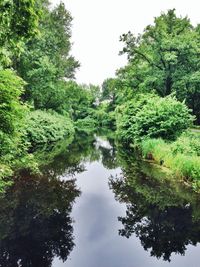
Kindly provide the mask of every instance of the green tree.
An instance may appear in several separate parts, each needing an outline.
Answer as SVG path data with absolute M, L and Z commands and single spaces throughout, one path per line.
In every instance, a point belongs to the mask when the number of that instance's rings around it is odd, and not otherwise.
M 44 14 L 39 25 L 40 35 L 36 36 L 35 39 L 30 40 L 26 46 L 26 48 L 19 61 L 17 67 L 18 72 L 23 79 L 28 83 L 24 97 L 25 100 L 33 101 L 35 108 L 43 108 L 47 109 L 57 107 L 57 101 L 60 102 L 63 95 L 63 81 L 67 79 L 73 79 L 75 71 L 79 64 L 70 54 L 71 44 L 70 37 L 71 39 L 71 24 L 72 18 L 70 14 L 66 9 L 63 3 L 60 4 L 51 11 L 47 2 L 42 6 L 43 14 Z
M 64 109 L 68 111 L 69 111 L 70 115 L 73 120 L 83 119 L 87 117 L 88 116 L 92 116 L 93 113 L 96 106 L 96 103 L 99 95 L 100 89 L 98 86 L 92 85 L 88 85 L 82 84 L 84 85 L 79 85 L 75 82 L 71 81 L 65 83 L 65 88 L 64 86 L 65 94 L 65 100 Z
M 108 100 L 110 101 L 110 105 L 113 106 L 115 105 L 117 92 L 117 79 L 113 78 L 109 78 L 105 80 L 102 85 L 102 100 Z
M 156 91 L 159 95 L 163 97 L 175 92 L 178 100 L 184 100 L 185 98 L 188 106 L 193 109 L 193 113 L 197 116 L 197 121 L 200 122 L 200 108 L 199 101 L 200 97 L 199 77 L 200 79 L 199 71 L 200 61 L 199 56 L 200 42 L 199 25 L 196 29 L 192 26 L 188 18 L 177 17 L 174 10 L 169 10 L 166 14 L 162 14 L 154 20 L 154 24 L 146 27 L 143 34 L 136 37 L 130 32 L 127 34 L 122 35 L 121 39 L 125 44 L 123 51 L 128 57 L 128 65 L 119 70 L 118 74 L 125 87 L 132 89 L 132 96 L 136 92 L 143 92 Z
M 37 33 L 37 29 L 39 16 L 39 11 L 35 2 L 35 0 L 1 0 L 0 5 L 0 11 L 1 9 L 0 16 L 0 66 L 7 66 L 12 65 L 12 58 L 18 56 L 23 49 L 25 41 L 32 37 Z

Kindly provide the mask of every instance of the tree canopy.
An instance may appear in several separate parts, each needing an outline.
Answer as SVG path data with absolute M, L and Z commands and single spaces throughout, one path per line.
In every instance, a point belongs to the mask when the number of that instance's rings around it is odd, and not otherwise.
M 54 106 L 56 106 L 58 100 L 62 94 L 63 85 L 62 80 L 67 79 L 73 79 L 75 71 L 80 64 L 70 55 L 71 43 L 70 39 L 71 37 L 71 24 L 72 18 L 70 14 L 66 9 L 63 3 L 59 4 L 53 10 L 49 10 L 48 3 L 42 6 L 43 15 L 40 21 L 39 26 L 40 34 L 36 36 L 27 43 L 24 53 L 22 54 L 16 67 L 19 74 L 28 84 L 25 92 L 24 99 L 26 100 L 33 101 L 36 108 L 52 108 L 52 99 L 55 100 Z
M 199 87 L 200 77 L 199 71 L 200 63 L 199 55 L 200 47 L 200 33 L 199 26 L 193 27 L 190 21 L 187 17 L 177 17 L 174 9 L 155 18 L 153 25 L 149 25 L 145 28 L 143 33 L 137 36 L 134 35 L 130 32 L 121 36 L 121 41 L 124 42 L 124 47 L 122 53 L 127 54 L 128 60 L 128 64 L 123 68 L 118 71 L 118 75 L 121 80 L 124 87 L 132 89 L 132 96 L 137 92 L 149 92 L 156 91 L 161 97 L 165 97 L 175 91 L 178 100 L 186 100 L 187 105 L 192 108 L 193 112 L 197 117 L 197 121 L 200 122 L 200 105 L 199 101 L 200 97 L 200 85 Z
M 1 0 L 0 5 L 0 11 L 1 9 L 0 16 L 0 66 L 9 66 L 12 62 L 11 58 L 18 55 L 22 50 L 24 46 L 25 41 L 34 36 L 35 36 L 38 31 L 38 24 L 40 12 L 36 4 L 35 0 Z

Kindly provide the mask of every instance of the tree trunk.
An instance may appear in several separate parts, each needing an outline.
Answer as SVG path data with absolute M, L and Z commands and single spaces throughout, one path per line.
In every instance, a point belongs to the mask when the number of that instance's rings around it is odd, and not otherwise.
M 165 96 L 169 95 L 170 93 L 171 95 L 172 89 L 172 79 L 170 74 L 166 79 L 165 88 Z

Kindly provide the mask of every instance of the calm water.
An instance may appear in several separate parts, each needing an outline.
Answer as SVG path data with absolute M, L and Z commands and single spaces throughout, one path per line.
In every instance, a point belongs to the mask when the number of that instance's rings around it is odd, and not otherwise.
M 106 140 L 99 137 L 88 136 L 76 137 L 76 141 L 68 147 L 64 142 L 59 144 L 47 153 L 40 151 L 37 156 L 44 161 L 44 165 L 41 169 L 43 174 L 39 176 L 34 176 L 25 171 L 17 177 L 14 184 L 7 192 L 4 198 L 0 200 L 0 266 L 9 267 L 21 266 L 26 267 L 122 267 L 163 267 L 168 266 L 179 267 L 199 267 L 200 239 L 200 197 L 182 186 L 170 181 L 162 171 L 155 167 L 137 160 L 132 151 L 125 151 L 115 146 L 113 138 Z

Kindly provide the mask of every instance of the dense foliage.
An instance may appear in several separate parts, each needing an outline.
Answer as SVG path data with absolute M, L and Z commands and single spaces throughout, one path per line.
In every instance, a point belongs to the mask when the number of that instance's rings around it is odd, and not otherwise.
M 37 29 L 40 12 L 39 11 L 35 0 L 23 0 L 13 1 L 1 0 L 0 5 L 0 11 L 1 9 L 0 16 L 0 66 L 6 66 L 13 65 L 15 60 L 23 50 L 26 41 L 37 34 Z
M 18 151 L 19 147 L 20 137 L 20 130 L 23 126 L 23 117 L 25 116 L 26 110 L 25 106 L 21 103 L 20 99 L 20 95 L 21 95 L 23 91 L 23 87 L 24 83 L 22 79 L 17 76 L 13 71 L 9 70 L 2 70 L 0 73 L 0 147 L 1 145 L 0 156 L 5 157 L 11 159 L 15 156 Z
M 71 121 L 68 117 L 65 117 L 55 113 L 55 112 L 49 113 L 51 112 L 46 112 L 39 110 L 35 110 L 37 111 L 30 112 L 27 117 L 26 120 L 26 125 L 25 129 L 26 135 L 27 140 L 33 145 L 48 143 L 54 142 L 64 138 L 64 137 L 68 137 L 74 134 L 74 130 L 73 125 Z
M 130 32 L 127 34 L 122 35 L 121 39 L 124 43 L 123 53 L 127 54 L 128 58 L 128 64 L 118 72 L 119 77 L 122 82 L 125 98 L 132 90 L 132 96 L 137 92 L 149 92 L 156 91 L 159 95 L 163 97 L 175 92 L 177 99 L 181 101 L 186 100 L 186 104 L 193 110 L 193 114 L 198 118 L 196 122 L 200 123 L 200 93 L 199 89 L 200 75 L 199 71 L 200 63 L 199 57 L 200 41 L 200 26 L 193 27 L 188 18 L 177 17 L 174 10 L 169 10 L 169 11 L 156 18 L 153 25 L 148 25 L 144 30 L 143 34 L 135 36 Z
M 110 93 L 114 93 L 116 109 L 117 132 L 119 140 L 126 144 L 135 143 L 140 147 L 145 158 L 152 160 L 171 169 L 179 177 L 192 181 L 195 188 L 199 188 L 200 167 L 200 159 L 199 157 L 200 145 L 199 137 L 187 132 L 187 134 L 181 134 L 187 129 L 192 126 L 192 121 L 199 125 L 200 121 L 200 111 L 199 70 L 200 66 L 199 55 L 199 48 L 200 31 L 199 24 L 194 28 L 187 17 L 177 17 L 174 9 L 168 11 L 155 18 L 153 25 L 148 25 L 142 34 L 135 36 L 130 32 L 121 36 L 121 40 L 124 44 L 124 49 L 120 52 L 127 55 L 128 61 L 127 65 L 117 71 L 117 78 L 113 80 L 108 78 L 103 85 L 103 96 L 111 102 Z
M 28 42 L 24 51 L 21 56 L 19 61 L 16 67 L 20 75 L 28 84 L 26 87 L 24 98 L 29 101 L 33 101 L 34 105 L 36 109 L 42 109 L 55 108 L 61 101 L 65 84 L 62 79 L 69 79 L 74 78 L 75 69 L 80 65 L 70 54 L 71 44 L 70 38 L 71 36 L 71 24 L 72 18 L 70 14 L 66 9 L 63 3 L 61 3 L 52 10 L 50 10 L 48 6 L 44 5 L 42 7 L 43 15 L 41 21 L 40 19 L 39 28 L 40 34 L 33 38 Z M 64 103 L 64 99 L 62 103 Z
M 70 82 L 69 79 L 73 79 L 75 71 L 79 64 L 70 54 L 71 46 L 71 24 L 72 18 L 70 14 L 62 3 L 52 9 L 48 1 L 35 0 L 3 1 L 0 4 L 1 13 L 0 16 L 0 145 L 1 149 L 0 154 L 1 158 L 0 163 L 0 178 L 10 175 L 14 169 L 31 166 L 36 167 L 35 163 L 28 152 L 29 148 L 37 144 L 54 142 L 66 136 L 68 138 L 73 135 L 74 131 L 73 125 L 69 117 L 72 118 L 76 108 L 71 109 L 73 91 L 82 90 L 75 82 Z M 28 108 L 35 109 L 43 109 L 30 112 Z M 5 182 L 1 181 L 0 186 L 4 186 Z M 55 112 L 62 113 L 60 116 Z
M 117 127 L 117 133 L 120 140 L 126 143 L 140 142 L 147 138 L 161 138 L 168 141 L 175 140 L 191 125 L 194 119 L 196 124 L 200 123 L 200 63 L 199 59 L 200 43 L 200 26 L 193 27 L 188 18 L 177 17 L 173 9 L 155 19 L 153 25 L 147 26 L 142 34 L 135 36 L 131 33 L 122 35 L 121 39 L 124 43 L 123 53 L 127 54 L 128 62 L 126 66 L 117 71 L 117 77 L 105 79 L 101 87 L 93 85 L 80 85 L 75 82 L 75 73 L 81 64 L 71 55 L 71 32 L 72 16 L 63 3 L 51 8 L 49 0 L 23 0 L 13 1 L 2 0 L 0 4 L 0 143 L 0 178 L 11 174 L 11 169 L 16 169 L 20 166 L 27 166 L 29 157 L 28 151 L 38 144 L 49 144 L 65 137 L 70 138 L 74 133 L 74 129 L 79 131 L 92 132 L 105 127 L 115 130 Z M 169 147 L 173 154 L 188 153 L 192 149 L 199 150 L 198 140 L 181 137 Z M 192 164 L 196 163 L 200 154 L 190 155 Z M 184 148 L 182 142 L 187 142 Z M 194 117 L 189 113 L 193 113 Z
M 115 116 L 115 112 L 114 110 L 110 110 L 110 103 L 105 101 L 102 101 L 100 105 L 98 106 L 93 115 L 95 119 L 98 126 L 98 128 L 104 128 L 113 129 L 114 131 L 116 124 Z
M 117 132 L 120 138 L 121 139 L 126 142 L 134 142 L 139 141 L 143 138 L 150 137 L 157 138 L 161 137 L 161 138 L 169 140 L 173 140 L 181 134 L 183 130 L 187 129 L 190 125 L 192 121 L 192 117 L 189 113 L 189 111 L 185 104 L 178 101 L 174 98 L 170 96 L 164 98 L 160 98 L 159 96 L 148 94 L 140 95 L 136 98 L 127 102 L 127 103 L 123 105 L 118 107 L 117 120 Z

